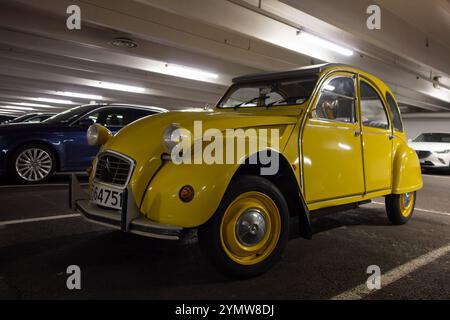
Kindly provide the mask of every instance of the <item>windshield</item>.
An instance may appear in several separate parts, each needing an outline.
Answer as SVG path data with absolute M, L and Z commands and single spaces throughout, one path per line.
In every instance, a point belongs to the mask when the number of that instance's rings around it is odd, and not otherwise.
M 303 79 L 291 79 L 277 80 L 261 83 L 239 84 L 232 86 L 219 103 L 218 108 L 224 108 L 253 107 L 284 106 L 303 104 L 311 95 L 317 81 L 317 78 L 308 77 Z
M 93 109 L 94 105 L 85 105 L 81 106 L 75 107 L 55 115 L 43 121 L 43 123 L 59 124 L 70 123 L 74 121 L 86 113 Z
M 445 143 L 450 143 L 450 133 L 423 133 L 413 140 L 415 142 L 426 142 Z

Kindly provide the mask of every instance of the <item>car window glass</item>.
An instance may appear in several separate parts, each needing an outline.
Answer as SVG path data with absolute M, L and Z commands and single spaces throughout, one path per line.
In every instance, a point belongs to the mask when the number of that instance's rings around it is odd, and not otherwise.
M 97 123 L 97 121 L 99 117 L 99 112 L 95 112 L 90 114 L 86 117 L 85 118 L 85 119 L 89 119 L 93 121 L 95 123 Z
M 403 132 L 403 127 L 400 113 L 396 103 L 392 95 L 388 92 L 386 94 L 386 98 L 388 106 L 390 111 L 391 117 L 393 121 L 393 125 L 395 129 L 401 132 Z
M 261 88 L 255 87 L 245 87 L 241 88 L 238 88 L 227 100 L 222 106 L 222 107 L 226 108 L 239 106 L 240 107 L 253 107 L 257 105 L 259 98 L 259 89 Z
M 312 113 L 313 118 L 330 120 L 335 121 L 350 123 L 356 122 L 355 103 L 355 97 L 354 82 L 353 78 L 347 77 L 336 77 L 326 82 L 322 89 L 320 97 L 315 108 Z
M 233 86 L 219 104 L 219 108 L 257 107 L 264 107 L 302 104 L 309 98 L 315 86 L 317 80 L 316 78 L 306 77 L 308 78 L 275 80 L 268 83 L 245 84 Z
M 389 124 L 387 115 L 384 106 L 380 97 L 373 87 L 367 83 L 363 81 L 360 82 L 361 100 L 361 112 L 362 122 L 364 126 L 385 129 L 389 129 Z
M 150 110 L 136 109 L 134 111 L 134 120 L 136 120 L 146 116 L 152 115 L 156 112 Z
M 98 123 L 107 127 L 120 127 L 124 126 L 129 123 L 128 117 L 128 113 L 127 109 L 123 108 L 112 108 L 110 109 L 106 109 L 100 110 L 99 115 L 96 121 L 96 123 Z
M 41 118 L 39 117 L 33 117 L 31 118 L 26 120 L 23 122 L 36 123 L 37 123 L 41 121 Z

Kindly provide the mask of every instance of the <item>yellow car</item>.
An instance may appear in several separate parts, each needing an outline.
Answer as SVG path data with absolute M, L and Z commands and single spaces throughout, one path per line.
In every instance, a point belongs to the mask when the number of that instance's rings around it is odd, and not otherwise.
M 129 125 L 113 136 L 106 128 L 94 124 L 88 131 L 88 143 L 102 146 L 93 163 L 90 179 L 89 195 L 83 194 L 76 179 L 72 177 L 70 203 L 90 221 L 132 233 L 163 239 L 178 240 L 188 229 L 197 229 L 199 244 L 216 265 L 224 271 L 242 277 L 254 276 L 265 272 L 279 260 L 288 240 L 290 220 L 297 219 L 300 233 L 305 239 L 312 236 L 310 219 L 318 214 L 350 209 L 381 196 L 385 197 L 387 215 L 392 224 L 404 224 L 412 217 L 417 192 L 422 186 L 420 165 L 416 153 L 408 145 L 399 110 L 392 93 L 384 83 L 372 75 L 352 67 L 335 64 L 324 64 L 288 71 L 245 76 L 234 79 L 233 84 L 214 108 L 209 110 L 167 112 L 141 119 Z

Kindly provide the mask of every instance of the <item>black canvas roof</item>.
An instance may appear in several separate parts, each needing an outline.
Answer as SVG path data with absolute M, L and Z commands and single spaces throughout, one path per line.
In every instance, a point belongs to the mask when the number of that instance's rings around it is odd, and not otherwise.
M 246 75 L 234 78 L 232 83 L 242 83 L 262 81 L 267 81 L 281 79 L 301 77 L 308 76 L 314 76 L 318 74 L 323 71 L 323 70 L 332 66 L 346 66 L 342 64 L 328 63 L 324 63 L 326 64 L 313 65 L 286 71 L 254 74 Z

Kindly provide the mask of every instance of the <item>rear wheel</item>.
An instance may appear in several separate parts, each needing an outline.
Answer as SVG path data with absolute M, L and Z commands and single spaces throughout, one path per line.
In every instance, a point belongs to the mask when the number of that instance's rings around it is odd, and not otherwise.
M 386 196 L 385 201 L 387 214 L 389 219 L 392 224 L 399 225 L 407 223 L 411 219 L 415 207 L 416 197 L 416 192 L 407 192 L 409 193 L 398 194 L 400 195 L 394 194 Z
M 31 145 L 26 145 L 18 149 L 11 158 L 9 169 L 13 176 L 14 180 L 20 183 L 40 183 L 49 179 L 53 174 L 55 167 L 55 158 L 51 150 L 44 146 L 36 144 L 29 144 Z
M 198 236 L 201 247 L 216 266 L 226 273 L 241 277 L 251 277 L 263 273 L 272 267 L 280 258 L 288 240 L 289 228 L 289 214 L 287 205 L 283 196 L 276 186 L 266 179 L 256 176 L 241 176 L 234 180 L 230 185 L 215 215 L 207 224 L 199 228 Z

